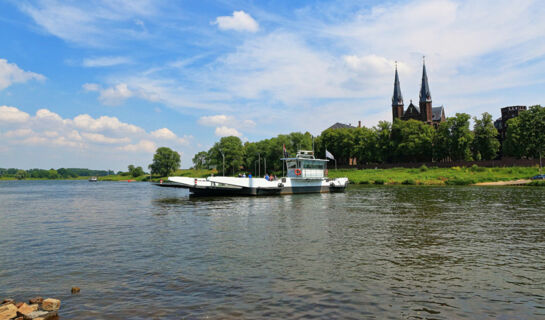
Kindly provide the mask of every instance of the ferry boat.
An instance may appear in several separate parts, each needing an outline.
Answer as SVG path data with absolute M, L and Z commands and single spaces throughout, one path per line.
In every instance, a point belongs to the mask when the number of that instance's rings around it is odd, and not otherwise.
M 237 177 L 213 176 L 206 178 L 176 177 L 169 177 L 167 182 L 162 181 L 157 185 L 163 187 L 170 187 L 185 188 L 189 189 L 191 195 L 200 196 L 246 196 L 279 195 L 302 193 L 314 193 L 343 192 L 348 184 L 348 178 L 338 178 L 332 179 L 327 177 L 327 164 L 328 160 L 320 159 L 315 159 L 313 151 L 299 151 L 295 158 L 282 158 L 281 160 L 285 162 L 287 173 L 286 177 L 279 178 L 271 181 L 260 177 Z

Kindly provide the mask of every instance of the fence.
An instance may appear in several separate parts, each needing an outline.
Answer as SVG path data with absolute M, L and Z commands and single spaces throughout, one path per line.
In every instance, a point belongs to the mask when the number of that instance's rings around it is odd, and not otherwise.
M 372 164 L 342 165 L 338 165 L 338 169 L 376 169 L 374 168 L 382 169 L 386 169 L 399 167 L 404 168 L 417 168 L 423 165 L 430 167 L 448 168 L 453 167 L 470 167 L 474 165 L 477 165 L 481 167 L 503 167 L 522 166 L 524 167 L 539 166 L 539 159 L 526 159 L 504 158 L 500 160 L 476 161 L 461 161 L 439 162 L 421 162 L 399 163 L 380 163 Z M 328 167 L 332 168 L 332 164 L 328 164 Z

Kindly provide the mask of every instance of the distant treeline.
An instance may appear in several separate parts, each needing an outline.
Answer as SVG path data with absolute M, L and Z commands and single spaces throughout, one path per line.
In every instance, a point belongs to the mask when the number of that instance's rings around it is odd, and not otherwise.
M 33 169 L 25 170 L 14 168 L 0 168 L 0 177 L 14 178 L 21 179 L 31 178 L 36 179 L 64 179 L 80 177 L 101 176 L 106 176 L 110 174 L 114 174 L 114 171 L 102 170 L 95 170 L 83 168 L 67 168 L 51 169 L 47 170 L 43 169 Z
M 283 155 L 283 145 L 285 145 L 290 156 L 294 156 L 297 150 L 303 149 L 308 150 L 314 149 L 318 157 L 324 158 L 326 149 L 334 155 L 338 164 L 355 164 L 425 162 L 475 161 L 495 159 L 504 155 L 517 158 L 540 159 L 545 153 L 545 107 L 534 106 L 507 122 L 507 135 L 502 147 L 498 138 L 498 134 L 490 114 L 484 113 L 481 118 L 474 117 L 474 127 L 470 128 L 470 114 L 458 113 L 439 124 L 437 128 L 420 121 L 412 120 L 405 121 L 397 120 L 393 122 L 381 121 L 377 126 L 370 128 L 363 127 L 359 128 L 329 129 L 322 132 L 320 136 L 313 138 L 310 133 L 293 133 L 259 141 L 243 143 L 238 137 L 224 137 L 207 151 L 198 152 L 193 159 L 194 168 L 216 168 L 221 173 L 225 165 L 225 174 L 234 174 L 241 171 L 257 173 L 260 167 L 261 174 L 265 172 L 265 163 L 267 172 L 282 172 L 282 164 L 279 160 Z

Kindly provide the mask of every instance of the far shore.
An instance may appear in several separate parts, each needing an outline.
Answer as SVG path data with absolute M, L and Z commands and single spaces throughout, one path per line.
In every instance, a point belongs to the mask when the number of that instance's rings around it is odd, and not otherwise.
M 364 169 L 329 169 L 328 176 L 332 178 L 347 177 L 351 184 L 370 185 L 427 185 L 431 186 L 452 185 L 497 186 L 514 186 L 521 185 L 540 186 L 545 185 L 545 181 L 534 181 L 529 179 L 539 173 L 539 167 L 479 167 L 475 165 L 471 167 L 429 168 L 424 166 L 419 168 Z M 141 182 L 157 182 L 168 179 L 165 177 L 153 176 L 150 180 L 149 174 L 136 177 L 125 175 L 98 176 L 98 181 Z M 180 176 L 201 178 L 219 174 L 216 170 L 200 169 L 179 169 L 171 176 Z M 88 175 L 79 177 L 55 180 L 88 180 Z M 17 180 L 13 177 L 0 177 L 0 181 L 5 180 Z M 24 180 L 49 180 L 43 179 L 28 178 Z

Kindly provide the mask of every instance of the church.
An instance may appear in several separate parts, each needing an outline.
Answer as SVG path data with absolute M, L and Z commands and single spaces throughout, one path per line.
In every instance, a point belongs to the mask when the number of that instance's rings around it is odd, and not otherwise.
M 413 104 L 411 100 L 409 105 L 405 111 L 403 99 L 401 92 L 399 77 L 396 63 L 395 71 L 394 90 L 392 100 L 392 109 L 393 119 L 407 120 L 412 119 L 425 122 L 436 127 L 442 122 L 445 121 L 445 111 L 443 106 L 435 107 L 432 106 L 432 101 L 425 64 L 425 61 L 423 65 L 422 80 L 419 98 L 419 104 L 418 108 Z

